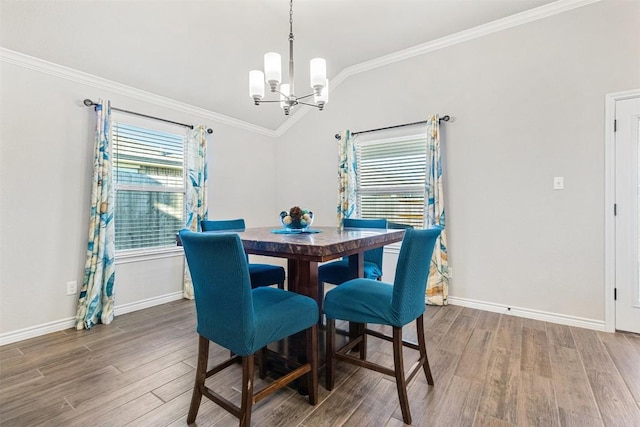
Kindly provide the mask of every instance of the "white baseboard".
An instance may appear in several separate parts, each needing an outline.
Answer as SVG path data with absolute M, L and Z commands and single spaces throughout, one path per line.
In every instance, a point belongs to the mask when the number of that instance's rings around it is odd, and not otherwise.
M 68 318 L 22 329 L 15 331 L 4 333 L 0 335 L 0 346 L 32 338 L 67 329 L 73 328 L 75 324 L 75 317 L 70 317 Z
M 75 317 L 70 317 L 64 319 L 30 327 L 6 333 L 0 334 L 0 346 L 20 341 L 75 327 Z M 182 291 L 122 305 L 116 305 L 114 309 L 116 316 L 182 299 Z
M 455 305 L 482 310 L 542 321 L 564 325 L 578 327 L 600 331 L 605 331 L 605 321 L 585 318 L 580 317 L 548 312 L 526 308 L 509 306 L 505 305 L 456 297 L 449 296 L 448 301 L 451 305 Z
M 116 316 L 121 315 L 132 312 L 178 300 L 182 299 L 183 295 L 182 291 L 172 293 L 135 302 L 122 305 L 117 305 L 114 310 Z
M 600 331 L 605 331 L 605 322 L 603 321 L 525 308 L 510 306 L 488 302 L 449 296 L 448 301 L 451 305 L 455 305 L 531 319 Z M 75 320 L 74 316 L 64 319 L 14 331 L 0 334 L 0 346 L 75 327 Z M 182 299 L 182 291 L 172 293 L 115 307 L 116 316 Z

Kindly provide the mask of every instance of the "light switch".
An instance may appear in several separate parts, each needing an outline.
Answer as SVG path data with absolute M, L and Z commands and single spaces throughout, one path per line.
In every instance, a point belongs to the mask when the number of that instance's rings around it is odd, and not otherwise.
M 560 176 L 561 177 L 554 177 L 553 180 L 553 189 L 556 190 L 563 190 L 564 188 L 564 177 Z

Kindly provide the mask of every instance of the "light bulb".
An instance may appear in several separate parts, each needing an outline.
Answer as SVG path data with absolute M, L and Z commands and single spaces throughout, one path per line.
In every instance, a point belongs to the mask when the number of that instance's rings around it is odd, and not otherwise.
M 310 61 L 310 84 L 313 89 L 316 95 L 320 95 L 321 91 L 325 84 L 327 79 L 326 74 L 326 61 L 322 58 L 315 58 Z
M 269 52 L 264 55 L 264 68 L 265 78 L 267 82 L 270 86 L 271 91 L 274 92 L 278 89 L 277 88 L 281 81 L 281 56 L 277 53 L 273 52 Z
M 259 105 L 260 101 L 265 95 L 264 78 L 264 73 L 259 70 L 251 70 L 249 76 L 249 91 L 250 95 L 254 100 L 255 105 Z

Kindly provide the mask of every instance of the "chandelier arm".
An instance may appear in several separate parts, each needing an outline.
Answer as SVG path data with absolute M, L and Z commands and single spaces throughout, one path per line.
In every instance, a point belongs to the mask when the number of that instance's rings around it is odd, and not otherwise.
M 312 93 L 310 94 L 299 97 L 296 98 L 299 100 L 304 99 L 314 96 L 314 94 Z
M 314 93 L 299 97 L 295 97 L 294 100 L 298 101 L 314 96 Z M 279 100 L 262 100 L 259 102 L 282 102 Z M 288 98 L 290 98 L 288 96 L 278 90 L 274 91 L 279 94 Z
M 288 96 L 290 95 L 287 95 L 282 92 L 281 92 L 279 88 L 278 88 L 273 92 L 276 93 L 277 93 L 285 97 L 286 98 L 290 97 Z M 273 101 L 276 102 L 281 102 L 279 101 Z
M 320 108 L 320 106 L 316 104 L 309 103 L 300 101 L 298 99 L 298 104 L 300 104 L 314 107 L 319 108 Z

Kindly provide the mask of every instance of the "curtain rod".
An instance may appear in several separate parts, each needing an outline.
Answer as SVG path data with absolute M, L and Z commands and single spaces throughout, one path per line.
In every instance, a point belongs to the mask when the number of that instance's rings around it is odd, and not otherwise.
M 182 123 L 161 118 L 132 111 L 121 109 L 115 107 L 111 107 L 112 110 L 130 114 L 152 119 L 159 120 L 164 122 L 173 124 L 193 129 L 194 127 L 193 125 L 187 124 Z M 88 99 L 84 99 L 83 103 L 86 106 L 94 106 L 99 105 Z M 213 132 L 212 128 L 207 128 L 206 131 L 208 134 L 212 134 Z
M 385 130 L 413 125 L 424 124 L 428 122 L 428 120 L 423 120 L 425 121 L 421 121 L 385 127 L 355 132 L 352 132 L 351 135 L 355 135 L 358 134 L 371 132 Z M 443 121 L 450 122 L 450 115 L 445 115 L 439 118 L 439 122 Z M 341 139 L 340 134 L 335 134 L 335 139 Z

